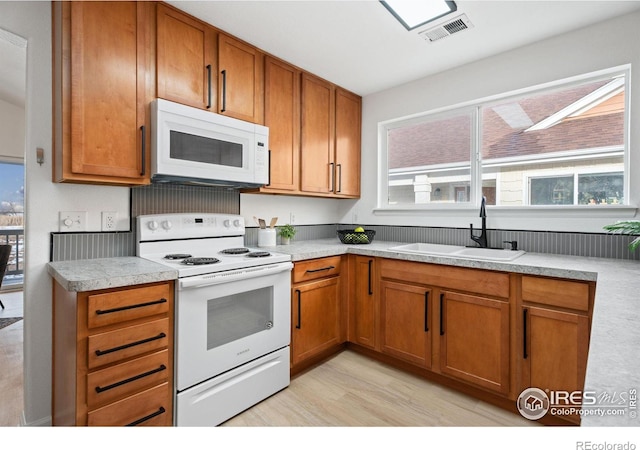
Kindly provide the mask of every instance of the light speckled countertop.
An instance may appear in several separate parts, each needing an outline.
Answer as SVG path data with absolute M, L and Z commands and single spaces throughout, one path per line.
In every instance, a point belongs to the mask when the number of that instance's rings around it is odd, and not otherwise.
M 529 253 L 509 262 L 484 261 L 440 256 L 410 255 L 388 249 L 405 243 L 375 241 L 367 245 L 344 245 L 336 238 L 307 241 L 295 241 L 289 245 L 265 248 L 291 255 L 294 262 L 304 260 L 349 253 L 363 255 L 442 264 L 597 282 L 585 389 L 594 392 L 598 395 L 607 394 L 617 398 L 631 389 L 640 389 L 640 359 L 638 355 L 640 342 L 640 262 L 608 259 Z M 177 278 L 177 273 L 161 265 L 135 257 L 112 258 L 49 263 L 48 271 L 62 286 L 71 291 L 82 291 L 140 284 Z M 582 426 L 640 426 L 640 419 L 631 416 L 629 409 L 624 415 L 610 416 L 583 415 Z
M 68 291 L 77 292 L 128 286 L 177 279 L 178 272 L 160 264 L 136 257 L 115 257 L 113 258 L 92 259 L 52 262 L 47 265 L 48 272 L 58 283 Z

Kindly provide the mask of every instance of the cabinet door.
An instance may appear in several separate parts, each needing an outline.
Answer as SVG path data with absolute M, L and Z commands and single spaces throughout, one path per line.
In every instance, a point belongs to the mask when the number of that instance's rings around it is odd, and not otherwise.
M 383 281 L 380 285 L 382 333 L 382 352 L 405 360 L 425 368 L 431 368 L 432 303 L 432 293 L 431 289 L 424 287 Z
M 141 2 L 70 2 L 64 9 L 70 7 L 70 76 L 68 84 L 63 81 L 63 90 L 70 89 L 70 121 L 66 144 L 62 151 L 67 153 L 62 167 L 65 172 L 57 181 L 73 180 L 138 184 L 148 183 L 149 177 L 146 168 L 148 141 L 142 137 L 148 130 L 145 109 L 146 46 L 147 42 L 147 6 Z
M 360 197 L 361 141 L 361 98 L 353 94 L 338 88 L 336 92 L 335 135 L 335 147 L 336 177 L 335 194 L 341 197 Z
M 301 191 L 327 195 L 334 193 L 335 179 L 335 165 L 334 156 L 335 98 L 333 86 L 329 83 L 305 73 L 302 77 L 302 121 L 301 144 Z
M 350 313 L 351 319 L 349 340 L 363 346 L 375 349 L 377 344 L 378 312 L 377 287 L 375 277 L 375 259 L 367 257 L 356 256 L 352 258 L 353 288 L 353 294 Z
M 340 305 L 339 301 L 340 281 L 339 276 L 294 286 L 292 294 L 292 361 L 294 365 L 340 343 Z
M 564 312 L 538 307 L 527 306 L 522 308 L 522 347 L 521 352 L 523 364 L 522 369 L 523 378 L 521 388 L 536 387 L 540 389 L 575 391 L 583 388 L 585 376 L 589 337 L 589 324 L 587 315 Z
M 297 191 L 299 187 L 300 120 L 300 71 L 294 67 L 270 57 L 266 57 L 265 62 L 265 125 L 269 127 L 270 175 L 268 185 L 262 190 L 267 191 L 272 190 Z
M 220 34 L 218 39 L 219 45 L 218 55 L 219 61 L 219 113 L 254 123 L 260 124 L 264 123 L 264 54 L 257 49 L 241 42 L 225 34 Z
M 216 42 L 217 36 L 215 30 L 207 25 L 160 3 L 157 7 L 157 97 L 202 109 L 211 109 L 215 104 L 217 67 L 216 62 Z
M 440 369 L 443 373 L 500 393 L 508 393 L 509 387 L 509 302 L 451 292 L 442 292 L 439 299 L 440 307 Z

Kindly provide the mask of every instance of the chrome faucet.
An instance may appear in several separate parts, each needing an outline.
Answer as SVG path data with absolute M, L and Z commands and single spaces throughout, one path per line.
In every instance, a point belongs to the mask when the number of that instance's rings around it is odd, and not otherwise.
M 475 242 L 482 248 L 488 248 L 488 241 L 486 229 L 486 210 L 485 206 L 486 202 L 486 198 L 484 195 L 482 198 L 480 212 L 479 216 L 482 218 L 482 228 L 480 237 L 473 234 L 473 224 L 470 224 L 470 238 Z

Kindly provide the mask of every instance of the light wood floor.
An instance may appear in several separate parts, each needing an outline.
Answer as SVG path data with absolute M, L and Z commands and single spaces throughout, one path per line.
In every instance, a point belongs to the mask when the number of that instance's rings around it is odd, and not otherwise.
M 305 426 L 383 427 L 415 426 L 537 426 L 538 424 L 478 400 L 350 351 L 344 351 L 322 364 L 293 379 L 290 386 L 223 424 L 228 427 Z M 0 426 L 20 426 L 23 407 L 23 320 L 0 330 Z M 5 309 L 0 311 L 0 317 L 11 317 L 22 316 L 22 292 L 0 293 Z
M 24 319 L 0 330 L 0 390 L 1 394 L 0 409 L 0 426 L 20 426 L 23 409 L 23 327 Z M 1 292 L 0 297 L 6 309 L 0 309 L 0 317 L 23 317 L 23 297 L 22 292 Z
M 293 379 L 289 387 L 224 423 L 223 426 L 300 426 L 391 427 L 409 426 L 413 427 L 436 426 L 538 426 L 538 424 L 484 402 L 394 368 L 351 351 L 346 350 L 328 361 Z

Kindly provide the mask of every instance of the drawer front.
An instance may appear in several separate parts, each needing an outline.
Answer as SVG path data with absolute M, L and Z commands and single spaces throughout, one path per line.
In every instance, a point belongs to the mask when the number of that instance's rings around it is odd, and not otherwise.
M 523 301 L 527 301 L 582 311 L 589 311 L 589 284 L 580 282 L 547 278 L 528 276 L 522 276 L 522 297 Z
M 169 341 L 169 319 L 165 318 L 138 325 L 121 328 L 113 331 L 88 336 L 88 365 L 90 369 L 117 362 L 153 351 L 167 348 Z
M 107 404 L 168 381 L 170 368 L 168 350 L 164 350 L 159 352 L 133 360 L 128 362 L 90 373 L 87 377 L 87 405 L 90 410 Z
M 104 407 L 88 413 L 88 426 L 171 426 L 173 421 L 172 418 L 172 389 L 168 383 L 164 383 L 158 386 Z
M 509 298 L 510 290 L 509 274 L 507 273 L 434 264 L 387 259 L 382 259 L 380 263 L 380 271 L 382 278 L 426 285 L 435 286 L 475 293 L 505 298 Z
M 341 259 L 340 255 L 334 257 L 330 257 L 298 262 L 294 263 L 293 276 L 293 282 L 295 283 L 313 280 L 326 277 L 340 275 Z
M 121 323 L 131 320 L 167 313 L 172 302 L 173 295 L 172 282 L 159 285 L 156 285 L 89 295 L 87 299 L 87 325 L 89 329 L 109 325 Z

